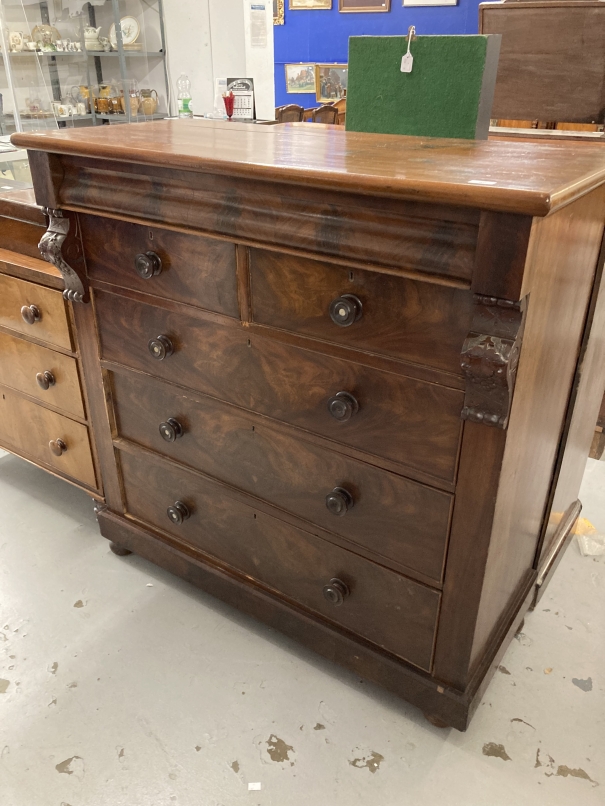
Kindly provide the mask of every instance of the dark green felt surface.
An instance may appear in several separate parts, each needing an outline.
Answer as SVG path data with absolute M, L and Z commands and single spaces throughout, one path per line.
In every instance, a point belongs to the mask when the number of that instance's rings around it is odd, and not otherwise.
M 414 58 L 413 71 L 408 74 L 400 72 L 401 60 L 407 49 L 407 37 L 366 36 L 349 38 L 349 65 L 347 99 L 346 129 L 354 131 L 440 137 L 474 138 L 477 121 L 487 49 L 487 36 L 420 36 L 411 42 L 411 52 Z

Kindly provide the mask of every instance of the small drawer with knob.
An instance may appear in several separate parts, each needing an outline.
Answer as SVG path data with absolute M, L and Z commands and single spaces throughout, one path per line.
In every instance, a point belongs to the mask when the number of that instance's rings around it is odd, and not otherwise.
M 182 233 L 89 215 L 80 215 L 88 271 L 93 287 L 96 280 L 202 308 L 233 317 L 239 317 L 237 294 L 235 245 L 199 235 Z
M 38 400 L 69 415 L 84 418 L 85 414 L 76 359 L 0 330 L 0 384 L 14 389 Z
M 429 482 L 454 481 L 462 427 L 461 414 L 464 396 L 463 391 L 380 370 L 249 333 L 236 325 L 206 321 L 104 291 L 96 291 L 95 296 L 103 361 L 141 371 L 170 383 L 189 388 L 314 433 L 333 441 L 336 453 L 344 446 L 396 463 L 404 474 L 413 469 Z M 168 408 L 162 412 L 156 411 L 155 432 L 162 421 L 177 415 Z M 151 399 L 140 394 L 147 411 Z
M 119 439 L 126 440 L 199 471 L 333 533 L 379 561 L 438 584 L 442 576 L 452 500 L 452 495 L 344 455 L 340 451 L 315 444 L 290 427 L 275 425 L 215 399 L 171 387 L 167 384 L 127 372 L 113 372 L 112 383 L 116 426 Z
M 0 326 L 40 341 L 68 350 L 73 349 L 66 304 L 60 291 L 45 287 L 6 275 L 0 275 Z
M 179 469 L 158 458 L 141 457 L 134 451 L 120 450 L 119 454 L 128 514 L 178 544 L 184 544 L 230 568 L 232 572 L 255 580 L 265 588 L 296 603 L 313 615 L 352 631 L 378 646 L 428 671 L 431 667 L 433 646 L 440 601 L 439 592 L 313 535 L 303 524 L 293 525 L 256 509 L 231 496 L 213 482 L 185 469 Z M 187 509 L 188 517 L 175 520 L 172 514 L 179 503 Z
M 250 273 L 252 316 L 254 322 L 349 347 L 461 375 L 460 352 L 471 323 L 472 294 L 467 290 L 360 269 L 349 269 L 338 265 L 253 248 L 250 252 Z
M 51 469 L 68 478 L 85 485 L 93 489 L 97 488 L 88 428 L 84 425 L 38 404 L 5 387 L 0 387 L 0 443 L 4 446 L 27 459 Z

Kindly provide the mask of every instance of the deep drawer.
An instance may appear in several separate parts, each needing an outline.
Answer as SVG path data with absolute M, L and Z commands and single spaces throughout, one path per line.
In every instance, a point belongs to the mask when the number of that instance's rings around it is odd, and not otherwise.
M 348 551 L 321 540 L 307 532 L 259 512 L 227 496 L 212 483 L 185 470 L 180 471 L 166 465 L 121 451 L 120 456 L 128 513 L 154 528 L 160 529 L 201 550 L 313 611 L 426 670 L 430 667 L 440 596 L 438 592 L 383 568 Z M 345 584 L 344 600 L 339 607 L 327 601 L 324 590 L 335 578 Z M 186 506 L 191 516 L 180 524 L 172 523 L 166 510 L 179 501 Z M 340 587 L 332 583 L 333 590 Z
M 303 440 L 296 432 L 279 430 L 233 407 L 210 398 L 181 392 L 165 384 L 132 374 L 114 373 L 113 382 L 117 425 L 119 435 L 226 482 L 362 546 L 383 562 L 393 561 L 423 574 L 439 584 L 442 574 L 452 496 Z M 327 507 L 327 497 L 336 488 L 342 488 L 331 502 L 333 506 L 345 501 L 347 505 L 344 514 L 335 514 Z
M 67 414 L 84 418 L 84 409 L 76 360 L 73 358 L 15 336 L 0 331 L 0 384 L 9 386 L 62 410 Z
M 236 277 L 236 257 L 234 244 L 197 235 L 192 235 L 120 221 L 87 215 L 81 215 L 88 273 L 92 280 L 99 280 L 207 309 L 234 317 L 239 317 Z M 137 271 L 137 256 L 143 256 L 139 259 L 138 268 L 151 275 L 145 279 Z M 155 263 L 155 258 L 148 256 L 148 251 L 159 257 L 160 264 Z M 159 266 L 160 274 L 149 273 Z
M 378 370 L 277 342 L 271 339 L 248 334 L 242 329 L 199 320 L 103 292 L 96 292 L 102 358 L 132 367 L 320 434 L 339 443 L 397 462 L 404 468 L 412 467 L 447 481 L 454 479 L 461 429 L 462 392 Z M 342 390 L 354 396 L 359 408 L 346 422 L 338 421 L 328 411 L 328 402 Z M 174 345 L 174 353 L 162 360 L 153 360 L 147 344 L 159 335 L 166 335 Z
M 460 353 L 470 327 L 472 298 L 470 291 L 368 271 L 347 269 L 333 264 L 271 252 L 252 249 L 250 256 L 252 318 L 255 322 L 355 348 L 460 374 Z
M 28 336 L 68 350 L 73 349 L 68 322 L 66 304 L 60 291 L 47 288 L 5 275 L 0 275 L 0 325 Z
M 44 463 L 58 472 L 92 488 L 96 487 L 95 476 L 88 430 L 85 426 L 27 400 L 6 389 L 0 389 L 0 444 L 16 451 L 31 460 Z M 60 449 L 60 441 L 65 448 L 59 456 L 51 450 L 51 441 L 56 451 Z

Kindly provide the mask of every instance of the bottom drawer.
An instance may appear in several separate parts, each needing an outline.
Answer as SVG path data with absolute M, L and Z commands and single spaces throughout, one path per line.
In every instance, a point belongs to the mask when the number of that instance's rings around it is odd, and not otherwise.
M 309 533 L 256 510 L 231 497 L 213 482 L 185 469 L 178 469 L 158 459 L 119 451 L 128 514 L 156 528 L 162 530 L 199 549 L 321 615 L 326 619 L 351 631 L 423 669 L 430 670 L 440 597 L 438 592 L 408 579 Z
M 92 488 L 96 488 L 96 483 L 89 436 L 87 427 L 21 397 L 17 394 L 6 389 L 0 389 L 0 443 L 32 460 L 46 464 L 58 472 Z

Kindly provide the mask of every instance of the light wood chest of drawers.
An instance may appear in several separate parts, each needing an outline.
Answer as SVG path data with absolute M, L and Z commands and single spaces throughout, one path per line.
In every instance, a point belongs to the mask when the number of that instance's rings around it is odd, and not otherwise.
M 102 499 L 102 487 L 89 418 L 87 394 L 82 384 L 83 372 L 79 343 L 71 304 L 63 299 L 64 284 L 60 272 L 40 258 L 37 244 L 46 231 L 47 220 L 42 210 L 35 206 L 33 198 L 19 201 L 0 197 L 0 446 L 81 487 L 98 499 Z
M 564 461 L 586 436 L 573 419 L 580 405 L 598 408 L 598 394 L 578 395 L 580 368 L 598 360 L 605 307 L 601 293 L 605 160 L 597 153 L 364 135 L 315 129 L 167 121 L 138 128 L 122 127 L 120 145 L 101 130 L 14 139 L 31 150 L 38 202 L 54 210 L 44 253 L 62 269 L 75 310 L 94 310 L 98 341 L 86 353 L 93 398 L 108 402 L 93 413 L 108 507 L 99 514 L 101 529 L 118 553 L 136 551 L 419 705 L 431 720 L 464 729 L 509 640 L 567 544 L 577 514 L 582 462 Z

